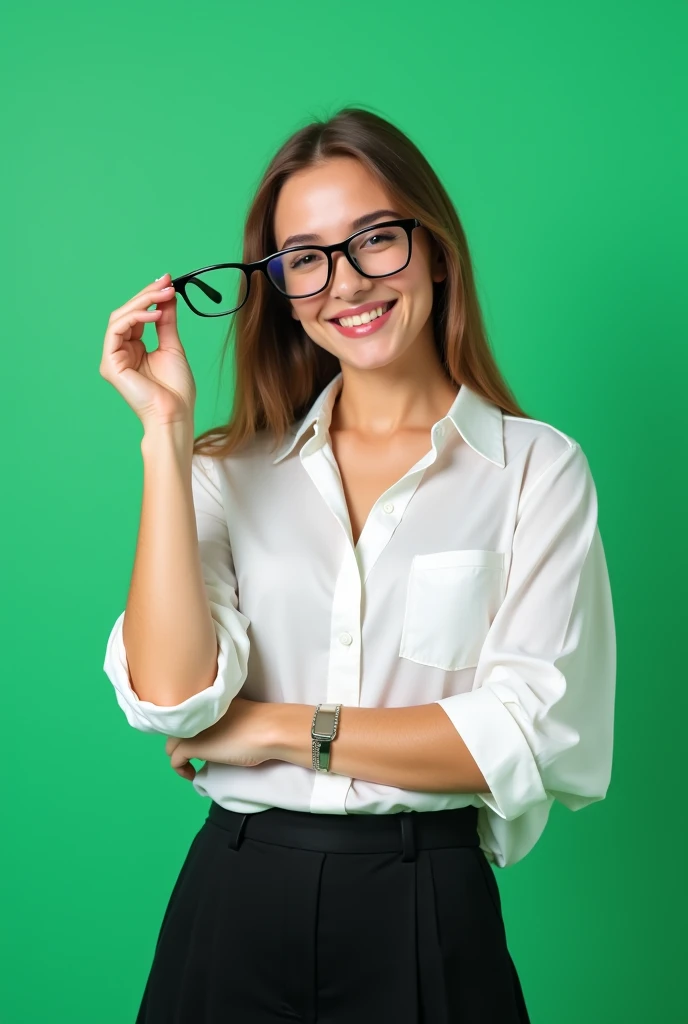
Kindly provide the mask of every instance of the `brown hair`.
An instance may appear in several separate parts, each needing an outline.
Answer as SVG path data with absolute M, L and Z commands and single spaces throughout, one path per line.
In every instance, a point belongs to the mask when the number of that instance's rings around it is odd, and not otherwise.
M 441 248 L 447 265 L 447 278 L 435 286 L 433 308 L 434 336 L 441 362 L 450 380 L 470 387 L 509 414 L 526 417 L 500 373 L 489 346 L 477 295 L 467 239 L 454 205 L 429 163 L 411 140 L 390 122 L 364 109 L 344 107 L 328 120 L 313 121 L 290 136 L 269 163 L 249 210 L 244 229 L 243 262 L 253 262 L 277 250 L 273 227 L 274 214 L 279 191 L 290 174 L 339 155 L 356 158 L 376 176 L 398 209 L 422 222 Z M 271 432 L 278 447 L 291 424 L 303 416 L 323 388 L 341 371 L 339 359 L 312 341 L 290 313 L 288 301 L 260 274 L 254 275 L 248 300 L 233 317 L 223 348 L 222 361 L 233 333 L 235 337 L 235 398 L 229 423 L 203 431 L 194 441 L 194 452 L 222 457 L 235 451 L 262 430 Z

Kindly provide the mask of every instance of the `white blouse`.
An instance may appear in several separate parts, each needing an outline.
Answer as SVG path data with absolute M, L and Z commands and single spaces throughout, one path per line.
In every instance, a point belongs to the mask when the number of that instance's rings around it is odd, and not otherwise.
M 171 708 L 139 699 L 132 689 L 122 634 L 124 611 L 116 620 L 107 643 L 104 668 L 129 724 L 140 731 L 190 738 L 219 720 L 236 694 L 259 701 L 373 707 L 440 704 L 464 740 L 491 790 L 477 795 L 409 791 L 274 760 L 250 767 L 205 762 L 192 783 L 198 792 L 232 811 L 257 812 L 275 806 L 316 813 L 378 814 L 477 806 L 480 845 L 490 862 L 501 868 L 524 858 L 543 833 L 554 798 L 573 811 L 605 798 L 611 777 L 616 664 L 615 630 L 609 578 L 597 520 L 597 494 L 586 456 L 577 442 L 549 424 L 508 414 L 463 384 L 448 412 L 431 430 L 429 451 L 374 503 L 356 546 L 328 428 L 342 380 L 341 372 L 323 391 L 275 454 L 273 436 L 263 430 L 244 451 L 222 459 L 193 455 L 192 480 L 200 555 L 209 602 L 220 646 L 217 677 L 212 685 Z

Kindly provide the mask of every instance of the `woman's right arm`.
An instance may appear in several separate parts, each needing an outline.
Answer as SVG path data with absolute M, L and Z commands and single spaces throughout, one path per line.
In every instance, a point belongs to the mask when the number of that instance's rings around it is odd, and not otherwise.
M 192 459 L 193 425 L 180 422 L 148 429 L 141 442 L 144 470 L 142 509 L 134 564 L 123 624 L 123 639 L 127 654 L 131 684 L 139 699 L 161 706 L 177 705 L 212 684 L 216 676 L 219 648 L 204 582 L 200 559 L 192 490 Z
M 143 499 L 137 545 L 127 604 L 110 631 L 103 668 L 115 688 L 117 701 L 133 728 L 184 738 L 193 737 L 219 720 L 247 679 L 250 620 L 239 611 L 236 578 L 217 465 L 213 458 L 193 453 L 195 384 L 176 326 L 176 296 L 171 288 L 164 289 L 168 274 L 151 283 L 110 315 L 99 371 L 123 396 L 144 425 L 141 447 L 144 469 Z M 143 343 L 144 323 L 155 321 L 159 347 L 148 353 Z M 156 301 L 158 309 L 147 310 Z

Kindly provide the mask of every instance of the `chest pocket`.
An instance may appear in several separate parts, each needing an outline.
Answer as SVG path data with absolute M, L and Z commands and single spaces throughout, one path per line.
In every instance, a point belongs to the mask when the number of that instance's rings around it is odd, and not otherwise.
M 399 655 L 412 661 L 447 670 L 457 670 L 477 665 L 483 643 L 502 599 L 502 589 L 505 555 L 499 551 L 479 550 L 454 550 L 417 555 L 413 558 L 409 575 Z

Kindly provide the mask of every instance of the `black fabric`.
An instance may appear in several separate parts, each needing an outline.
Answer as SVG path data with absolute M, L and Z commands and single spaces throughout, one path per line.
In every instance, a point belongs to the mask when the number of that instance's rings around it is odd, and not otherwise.
M 193 840 L 170 897 L 161 926 L 136 1024 L 456 1024 L 530 1024 L 515 965 L 508 951 L 498 886 L 492 868 L 477 844 L 477 808 L 378 815 L 313 814 L 276 808 L 249 816 L 230 812 L 211 802 L 209 815 Z

